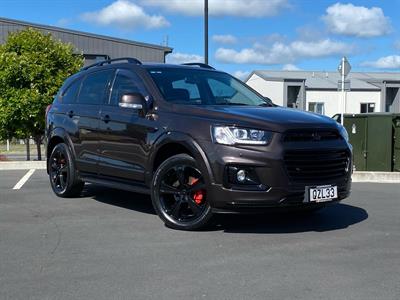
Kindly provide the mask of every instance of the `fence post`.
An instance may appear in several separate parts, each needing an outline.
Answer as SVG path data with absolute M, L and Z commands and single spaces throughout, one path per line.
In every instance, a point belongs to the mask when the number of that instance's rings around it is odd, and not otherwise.
M 27 157 L 27 161 L 30 161 L 30 140 L 28 137 L 26 140 L 26 145 Z

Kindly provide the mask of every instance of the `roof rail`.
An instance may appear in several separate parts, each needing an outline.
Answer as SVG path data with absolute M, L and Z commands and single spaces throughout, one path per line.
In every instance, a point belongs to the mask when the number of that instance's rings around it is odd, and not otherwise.
M 203 68 L 215 70 L 216 69 L 211 66 L 207 64 L 203 63 L 184 63 L 181 65 L 193 66 L 197 66 Z
M 87 70 L 91 68 L 96 67 L 102 66 L 106 64 L 110 64 L 114 62 L 121 61 L 126 61 L 129 63 L 135 64 L 138 65 L 142 65 L 141 61 L 135 58 L 125 57 L 122 58 L 110 59 L 98 62 L 94 64 L 81 68 L 80 72 L 81 71 Z

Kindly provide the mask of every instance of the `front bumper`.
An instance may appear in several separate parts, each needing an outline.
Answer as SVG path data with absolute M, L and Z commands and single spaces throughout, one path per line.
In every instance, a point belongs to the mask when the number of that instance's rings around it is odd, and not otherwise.
M 351 180 L 346 183 L 346 184 L 338 186 L 338 198 L 332 201 L 320 203 L 315 203 L 307 202 L 306 198 L 306 185 L 302 189 L 282 188 L 271 187 L 268 191 L 248 191 L 228 189 L 219 184 L 212 184 L 208 191 L 211 200 L 213 199 L 212 203 L 213 209 L 217 212 L 250 212 L 267 210 L 272 208 L 291 209 L 306 207 L 315 207 L 324 206 L 328 204 L 338 202 L 348 197 L 351 191 Z
M 207 155 L 212 172 L 209 177 L 212 178 L 208 193 L 211 205 L 215 211 L 232 212 L 261 211 L 265 209 L 278 208 L 288 209 L 315 206 L 322 206 L 345 199 L 351 193 L 351 168 L 342 176 L 331 179 L 318 176 L 304 181 L 297 181 L 290 177 L 287 170 L 284 155 L 288 150 L 311 151 L 346 151 L 349 161 L 348 163 L 351 167 L 351 148 L 345 141 L 339 142 L 333 143 L 307 144 L 285 145 L 278 143 L 272 143 L 266 147 L 233 147 L 209 143 L 205 152 Z M 229 165 L 250 167 L 254 169 L 261 184 L 265 186 L 265 190 L 245 190 L 235 187 L 226 184 L 226 169 Z M 317 203 L 310 203 L 306 197 L 308 187 L 321 185 L 336 185 L 338 189 L 338 198 L 331 202 Z

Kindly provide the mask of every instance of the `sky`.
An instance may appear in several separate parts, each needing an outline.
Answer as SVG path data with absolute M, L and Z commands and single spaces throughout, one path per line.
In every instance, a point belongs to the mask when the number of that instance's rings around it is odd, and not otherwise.
M 353 71 L 383 71 L 400 72 L 400 0 L 381 0 L 347 1 L 343 2 L 324 0 L 209 0 L 209 64 L 242 78 L 246 77 L 252 70 L 290 70 L 335 71 L 342 56 L 347 56 Z M 0 0 L 0 16 L 8 18 L 111 36 L 172 47 L 174 52 L 167 56 L 167 62 L 176 63 L 204 61 L 203 0 Z

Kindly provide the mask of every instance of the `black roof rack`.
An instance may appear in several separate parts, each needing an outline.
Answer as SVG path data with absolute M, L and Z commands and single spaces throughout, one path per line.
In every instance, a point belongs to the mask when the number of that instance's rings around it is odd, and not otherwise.
M 181 65 L 193 66 L 197 66 L 203 68 L 215 70 L 213 67 L 207 64 L 203 63 L 185 63 Z
M 106 64 L 110 64 L 114 62 L 121 61 L 126 61 L 129 63 L 135 64 L 138 65 L 142 65 L 141 61 L 135 58 L 125 57 L 123 58 L 110 59 L 102 61 L 101 61 L 97 63 L 81 68 L 81 71 L 87 70 L 94 67 L 102 66 Z

